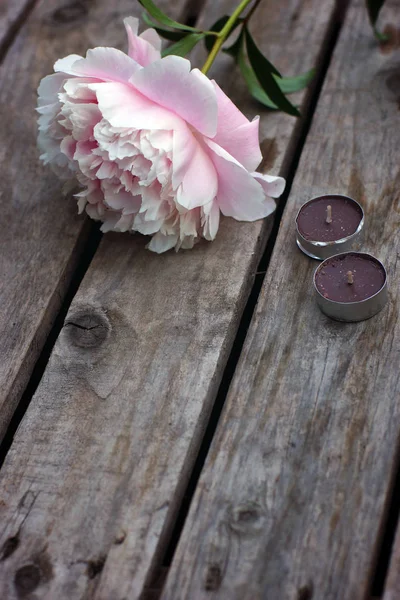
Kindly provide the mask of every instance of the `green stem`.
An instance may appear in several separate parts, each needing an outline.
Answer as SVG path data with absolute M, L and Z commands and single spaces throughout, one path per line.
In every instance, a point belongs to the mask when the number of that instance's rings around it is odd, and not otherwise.
M 242 0 L 219 33 L 217 38 L 209 55 L 201 70 L 205 74 L 207 73 L 214 61 L 221 47 L 228 37 L 236 21 L 243 11 L 248 5 L 253 0 Z

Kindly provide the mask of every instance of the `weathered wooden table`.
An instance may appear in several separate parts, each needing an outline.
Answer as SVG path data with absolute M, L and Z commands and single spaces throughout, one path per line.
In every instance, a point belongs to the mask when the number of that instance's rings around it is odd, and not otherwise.
M 37 83 L 58 57 L 98 45 L 125 46 L 122 17 L 141 12 L 135 1 L 4 0 L 0 6 L 1 221 L 0 408 L 1 461 L 0 480 L 0 598 L 40 600 L 220 599 L 227 600 L 329 600 L 400 599 L 400 530 L 393 544 L 400 502 L 398 468 L 400 433 L 400 331 L 398 291 L 400 248 L 400 1 L 388 0 L 380 21 L 392 37 L 380 46 L 373 37 L 362 0 L 336 5 L 333 0 L 262 2 L 253 30 L 258 43 L 285 74 L 299 74 L 315 65 L 317 74 L 310 89 L 297 95 L 303 119 L 261 110 L 262 169 L 285 175 L 290 185 L 273 219 L 247 225 L 226 219 L 214 244 L 201 243 L 192 251 L 156 256 L 145 250 L 142 237 L 107 234 L 101 240 L 96 225 L 76 215 L 75 202 L 62 199 L 59 181 L 37 161 L 35 110 Z M 294 247 L 294 215 L 303 201 L 326 190 L 348 194 L 362 202 L 368 218 L 364 246 L 388 266 L 392 298 L 383 312 L 368 322 L 342 325 L 324 318 L 313 301 L 311 280 L 315 264 Z M 209 24 L 236 5 L 232 0 L 198 2 L 160 2 L 171 15 Z M 261 111 L 248 97 L 228 57 L 222 57 L 211 74 L 249 117 Z

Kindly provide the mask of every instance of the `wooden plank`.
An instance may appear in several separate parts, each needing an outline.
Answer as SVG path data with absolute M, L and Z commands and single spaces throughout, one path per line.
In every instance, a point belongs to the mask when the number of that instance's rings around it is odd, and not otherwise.
M 3 0 L 0 4 L 0 60 L 2 57 L 3 51 L 6 49 L 9 42 L 12 37 L 21 25 L 36 0 Z
M 399 233 L 399 173 L 400 114 L 398 110 L 400 53 L 397 47 L 380 49 L 374 42 L 363 3 L 356 0 L 348 14 L 333 57 L 301 159 L 262 292 L 210 451 L 182 534 L 162 598 L 224 598 L 245 600 L 267 598 L 283 600 L 360 600 L 366 597 L 399 437 L 399 382 L 400 334 L 399 304 L 394 301 L 398 290 L 400 247 Z M 367 228 L 364 248 L 380 257 L 387 266 L 392 290 L 390 305 L 371 321 L 355 324 L 340 324 L 322 316 L 314 302 L 311 277 L 317 264 L 296 250 L 294 220 L 299 206 L 310 197 L 327 191 L 345 193 L 359 199 L 367 211 Z M 398 15 L 399 1 L 390 1 L 385 9 L 385 21 L 393 22 Z
M 13 547 L 19 539 L 18 547 L 0 565 L 0 594 L 14 600 L 16 591 L 13 581 L 21 578 L 21 569 L 42 573 L 40 583 L 35 579 L 39 596 L 56 599 L 90 597 L 118 600 L 140 596 L 163 551 L 209 415 L 265 237 L 265 223 L 241 224 L 225 219 L 216 242 L 199 244 L 193 251 L 158 256 L 144 251 L 145 239 L 119 235 L 105 236 L 76 297 L 41 383 L 19 429 L 1 473 L 0 485 L 1 543 Z M 328 0 L 316 19 L 318 0 L 287 2 L 289 23 L 281 19 L 278 8 L 267 3 L 261 6 L 258 27 L 265 40 L 274 39 L 270 56 L 278 62 L 283 53 L 293 62 L 291 73 L 315 65 L 335 4 Z M 275 167 L 288 163 L 292 152 L 289 142 L 296 134 L 296 120 L 286 115 L 264 112 L 262 133 L 277 138 Z M 289 33 L 294 43 L 286 46 Z
M 50 72 L 56 59 L 69 53 L 84 53 L 87 47 L 106 44 L 126 48 L 126 36 L 122 18 L 131 13 L 141 14 L 140 7 L 129 0 L 119 1 L 117 8 L 105 0 L 94 3 L 83 2 L 67 5 L 61 0 L 48 0 L 39 4 L 11 47 L 0 69 L 0 155 L 3 168 L 0 184 L 0 208 L 2 223 L 2 233 L 0 239 L 0 301 L 2 309 L 0 316 L 0 436 L 1 440 L 38 357 L 58 311 L 90 230 L 85 218 L 77 216 L 76 201 L 62 196 L 60 183 L 50 170 L 39 164 L 36 142 L 37 130 L 35 111 L 37 86 L 41 77 Z M 185 0 L 174 3 L 173 14 L 177 15 Z

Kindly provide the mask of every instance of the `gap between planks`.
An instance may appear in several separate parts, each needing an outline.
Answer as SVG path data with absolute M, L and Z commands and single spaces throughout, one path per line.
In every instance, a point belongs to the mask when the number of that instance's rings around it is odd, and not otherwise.
M 387 501 L 384 511 L 384 516 L 377 546 L 377 557 L 375 563 L 375 567 L 371 581 L 371 596 L 378 598 L 383 598 L 383 600 L 398 600 L 400 597 L 399 557 L 400 559 L 400 529 L 399 525 L 400 509 L 400 440 L 399 442 L 396 454 L 397 458 L 393 470 L 392 482 L 390 483 Z
M 274 220 L 265 250 L 262 254 L 256 272 L 256 276 L 237 331 L 224 371 L 213 408 L 210 417 L 182 502 L 177 514 L 176 521 L 169 540 L 165 541 L 166 547 L 162 561 L 151 574 L 147 586 L 147 594 L 140 600 L 158 600 L 160 596 L 182 532 L 198 482 L 212 442 L 240 356 L 266 274 L 278 234 L 281 221 L 291 189 L 303 148 L 305 144 L 324 81 L 346 12 L 348 1 L 337 4 L 337 12 L 333 14 L 330 28 L 327 34 L 325 46 L 321 54 L 320 64 L 314 82 L 310 87 L 309 108 L 307 113 L 299 128 L 297 144 L 295 148 L 291 162 L 288 168 L 287 185 L 283 196 L 278 203 Z
M 89 223 L 87 225 L 89 230 L 88 237 L 82 244 L 83 248 L 79 255 L 79 260 L 75 268 L 74 273 L 66 290 L 64 298 L 46 340 L 33 369 L 32 374 L 14 413 L 4 436 L 0 443 L 0 469 L 1 469 L 20 423 L 42 378 L 51 354 L 53 348 L 62 328 L 71 303 L 80 285 L 96 251 L 100 242 L 101 236 L 98 225 Z

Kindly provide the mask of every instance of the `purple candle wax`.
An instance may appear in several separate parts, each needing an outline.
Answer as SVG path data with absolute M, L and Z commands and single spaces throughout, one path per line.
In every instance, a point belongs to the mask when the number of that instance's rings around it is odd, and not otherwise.
M 354 234 L 358 229 L 363 218 L 363 213 L 361 208 L 357 202 L 346 196 L 334 195 L 327 195 L 314 198 L 302 206 L 297 217 L 297 227 L 300 234 L 307 240 L 318 242 L 331 242 L 343 239 Z
M 384 286 L 386 279 L 386 273 L 381 263 L 372 256 L 350 252 L 327 259 L 316 272 L 315 277 L 315 284 L 317 289 L 324 298 L 331 300 L 335 302 L 348 303 L 359 302 L 372 297 Z

